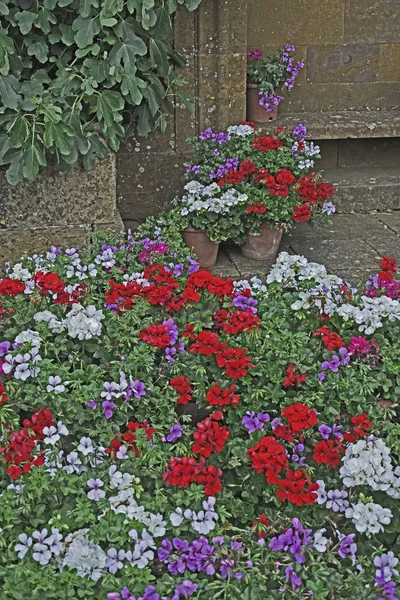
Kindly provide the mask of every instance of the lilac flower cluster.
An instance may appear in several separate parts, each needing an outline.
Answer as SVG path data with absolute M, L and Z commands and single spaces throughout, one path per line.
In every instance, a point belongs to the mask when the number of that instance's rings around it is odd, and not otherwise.
M 20 559 L 23 559 L 29 550 L 33 550 L 32 558 L 41 565 L 47 565 L 53 556 L 59 556 L 63 548 L 61 541 L 63 537 L 59 530 L 55 528 L 51 528 L 51 535 L 46 528 L 45 528 L 40 531 L 34 531 L 31 538 L 24 533 L 18 536 L 19 542 L 14 548 Z
M 229 134 L 223 132 L 219 133 L 214 133 L 211 128 L 207 128 L 206 130 L 200 133 L 199 138 L 200 141 L 204 141 L 208 139 L 210 139 L 215 142 L 219 144 L 220 144 L 224 143 L 230 140 L 230 138 Z
M 268 423 L 270 420 L 270 416 L 266 413 L 258 413 L 257 417 L 253 411 L 247 411 L 245 416 L 242 418 L 242 422 L 243 426 L 247 429 L 248 433 L 250 434 L 257 430 L 263 430 L 265 423 Z
M 183 341 L 178 342 L 179 333 L 176 325 L 173 318 L 169 318 L 161 323 L 169 327 L 169 338 L 170 336 L 169 346 L 165 350 L 165 357 L 168 362 L 172 364 L 176 363 L 174 357 L 178 351 L 182 353 L 185 352 L 185 346 Z
M 230 576 L 240 580 L 243 576 L 243 573 L 237 571 L 238 561 L 244 550 L 242 542 L 231 541 L 230 547 L 226 548 L 223 547 L 225 541 L 223 536 L 213 537 L 211 546 L 206 537 L 202 536 L 191 544 L 186 540 L 175 537 L 172 542 L 168 539 L 164 539 L 161 546 L 158 550 L 158 557 L 160 561 L 166 564 L 169 572 L 174 576 L 185 573 L 186 571 L 197 572 L 201 572 L 211 576 L 219 572 L 224 579 Z
M 276 95 L 273 91 L 271 94 L 266 94 L 260 91 L 260 97 L 259 104 L 265 108 L 269 112 L 274 112 L 279 105 L 284 99 L 284 97 Z
M 95 257 L 95 263 L 101 265 L 107 272 L 116 264 L 115 255 L 116 251 L 117 253 L 117 249 L 115 246 L 111 246 L 103 244 L 101 248 L 101 252 Z
M 144 250 L 140 252 L 137 256 L 138 260 L 142 263 L 149 264 L 154 255 L 163 255 L 168 252 L 169 248 L 161 238 L 153 241 L 148 238 L 140 241 L 144 245 Z
M 120 382 L 105 382 L 103 385 L 104 389 L 99 396 L 104 399 L 102 403 L 103 411 L 107 419 L 111 418 L 116 405 L 113 400 L 123 397 L 125 403 L 129 401 L 132 395 L 137 399 L 139 399 L 146 394 L 145 386 L 143 382 L 133 379 L 131 375 L 128 383 L 125 373 L 121 370 L 120 375 Z M 96 408 L 97 404 L 93 399 L 87 404 L 91 408 Z
M 168 442 L 172 443 L 178 440 L 182 435 L 183 434 L 181 425 L 178 423 L 176 423 L 170 427 L 170 432 L 167 436 L 162 438 L 163 443 L 164 442 Z
M 381 590 L 382 595 L 376 600 L 399 600 L 398 596 L 396 596 L 396 583 L 391 579 L 394 577 L 399 577 L 399 572 L 395 567 L 398 565 L 399 561 L 394 555 L 393 551 L 388 552 L 374 558 L 374 564 L 377 568 L 375 576 L 375 585 L 381 587 L 382 591 Z
M 252 312 L 253 314 L 257 314 L 257 307 L 258 302 L 255 298 L 251 296 L 247 296 L 243 294 L 239 291 L 237 291 L 232 301 L 232 305 L 240 309 L 240 310 Z
M 340 537 L 341 539 L 338 550 L 338 554 L 342 559 L 349 558 L 352 560 L 353 566 L 356 561 L 357 545 L 355 541 L 356 534 L 348 534 L 350 535 Z
M 288 528 L 283 534 L 272 538 L 269 544 L 269 548 L 273 551 L 288 552 L 293 555 L 297 563 L 301 564 L 306 561 L 305 551 L 312 548 L 312 529 L 304 529 L 304 528 L 301 522 L 298 518 L 293 518 L 292 523 L 293 527 Z
M 217 171 L 213 170 L 209 173 L 210 180 L 211 179 L 221 178 L 230 171 L 238 169 L 239 161 L 240 160 L 236 157 L 228 159 L 224 164 L 223 164 L 218 167 Z
M 321 366 L 322 372 L 318 374 L 319 381 L 323 381 L 326 377 L 325 371 L 330 370 L 335 373 L 338 372 L 340 366 L 347 365 L 350 361 L 351 356 L 346 348 L 344 347 L 339 349 L 339 356 L 335 355 L 332 356 L 330 361 L 324 361 Z
M 107 594 L 107 600 L 160 600 L 160 595 L 156 592 L 156 588 L 150 584 L 144 591 L 143 596 L 137 597 L 126 587 L 123 588 L 120 593 L 115 592 Z M 194 583 L 189 580 L 184 580 L 181 584 L 176 587 L 171 600 L 179 600 L 182 598 L 190 598 L 198 588 L 198 584 Z M 168 600 L 168 597 L 162 597 L 161 600 Z

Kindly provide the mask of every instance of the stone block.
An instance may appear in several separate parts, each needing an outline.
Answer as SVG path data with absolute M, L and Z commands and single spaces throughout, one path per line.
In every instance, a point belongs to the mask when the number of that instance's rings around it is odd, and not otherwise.
M 400 236 L 400 212 L 396 212 L 384 213 L 377 213 L 375 217 L 387 227 L 398 235 Z
M 345 7 L 344 28 L 344 41 L 351 43 L 364 43 L 369 44 L 376 43 L 385 44 L 400 43 L 400 26 L 399 22 L 400 8 L 399 0 L 348 0 Z
M 347 45 L 309 46 L 307 54 L 307 82 L 318 83 L 355 83 L 374 82 L 378 80 L 379 57 L 379 44 L 349 44 Z
M 337 84 L 333 83 L 327 84 L 313 84 L 297 85 L 290 93 L 284 92 L 285 101 L 280 105 L 279 110 L 280 114 L 284 115 L 292 113 L 307 113 L 337 111 L 340 103 L 342 84 Z
M 343 15 L 345 0 L 304 0 L 300 1 L 286 0 L 249 0 L 248 11 L 248 45 L 252 48 L 263 47 L 267 42 L 269 46 L 278 47 L 283 46 L 288 42 L 297 45 L 317 45 L 342 43 L 344 30 Z
M 368 83 L 342 84 L 340 99 L 340 110 L 362 111 L 373 110 L 390 110 L 399 106 L 400 92 L 400 83 L 381 83 Z
M 315 143 L 320 146 L 322 158 L 315 161 L 315 165 L 317 169 L 332 168 L 337 167 L 338 157 L 338 140 L 317 140 Z
M 171 202 L 172 198 L 167 198 L 160 194 L 144 193 L 133 193 L 127 194 L 118 198 L 117 201 L 120 213 L 123 220 L 130 220 L 141 221 L 145 219 L 149 216 L 156 215 L 161 212 L 168 210 L 171 206 Z
M 388 138 L 384 139 L 353 139 L 339 140 L 338 166 L 343 167 L 400 167 L 400 139 L 396 138 Z
M 247 0 L 229 0 L 225 1 L 207 0 L 203 0 L 200 5 L 198 11 L 198 49 L 200 54 L 220 54 L 243 53 L 247 52 Z
M 177 51 L 186 55 L 191 55 L 194 53 L 196 44 L 196 33 L 198 17 L 198 12 L 190 12 L 183 6 L 178 6 L 178 7 L 174 20 L 174 46 Z
M 231 124 L 245 120 L 246 100 L 246 72 L 247 58 L 245 54 L 233 54 L 229 56 L 217 55 L 199 56 L 198 91 L 200 101 L 199 114 L 200 128 L 212 127 L 223 129 Z
M 119 218 L 116 209 L 116 165 L 115 155 L 111 155 L 106 159 L 100 161 L 89 171 L 83 171 L 77 164 L 69 173 L 57 173 L 51 166 L 45 169 L 34 182 L 23 182 L 16 186 L 12 186 L 7 183 L 4 171 L 0 172 L 0 208 L 6 227 L 24 227 L 29 228 L 49 226 L 80 224 L 106 223 Z
M 53 245 L 63 248 L 72 247 L 84 247 L 90 242 L 90 226 L 60 226 L 58 227 L 51 227 L 32 229 L 9 228 L 0 230 L 0 267 L 8 260 L 16 261 L 25 253 L 32 254 L 37 253 L 41 253 L 47 250 Z
M 382 44 L 380 47 L 380 52 L 379 75 L 378 80 L 381 82 L 400 82 L 400 44 Z M 399 15 L 400 13 L 400 5 L 399 7 Z
M 146 154 L 138 152 L 133 155 L 129 154 L 117 154 L 117 169 L 118 173 L 117 184 L 117 197 L 119 197 L 135 193 L 139 195 L 143 193 L 155 193 L 157 185 L 155 165 L 156 163 L 155 158 L 156 154 Z

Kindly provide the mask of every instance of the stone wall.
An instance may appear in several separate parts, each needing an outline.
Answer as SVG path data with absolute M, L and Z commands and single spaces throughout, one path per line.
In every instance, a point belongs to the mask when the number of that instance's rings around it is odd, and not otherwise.
M 281 105 L 280 114 L 301 112 L 390 109 L 399 108 L 400 102 L 400 0 L 248 0 L 248 30 L 247 43 L 249 49 L 260 48 L 265 51 L 271 51 L 289 42 L 295 44 L 300 58 L 305 60 L 306 66 L 288 100 Z
M 123 230 L 123 224 L 116 207 L 116 159 L 113 155 L 99 162 L 92 170 L 85 172 L 77 165 L 68 173 L 62 174 L 54 172 L 51 168 L 46 168 L 34 182 L 11 186 L 7 183 L 4 171 L 0 172 L 0 266 L 7 260 L 16 260 L 25 252 L 31 253 L 40 252 L 54 244 L 61 247 L 82 246 L 87 245 L 92 229 L 98 229 L 118 231 Z
M 117 160 L 117 191 L 118 207 L 127 227 L 133 227 L 148 215 L 157 213 L 168 208 L 173 197 L 181 193 L 184 182 L 184 172 L 183 163 L 190 158 L 190 149 L 185 140 L 196 135 L 207 127 L 221 129 L 245 119 L 246 66 L 247 62 L 247 0 L 203 0 L 197 12 L 191 13 L 181 7 L 176 16 L 174 31 L 176 48 L 185 56 L 187 63 L 185 74 L 189 81 L 188 91 L 196 98 L 194 114 L 189 114 L 188 109 L 177 107 L 170 122 L 166 136 L 154 136 L 150 138 L 131 138 L 119 152 Z

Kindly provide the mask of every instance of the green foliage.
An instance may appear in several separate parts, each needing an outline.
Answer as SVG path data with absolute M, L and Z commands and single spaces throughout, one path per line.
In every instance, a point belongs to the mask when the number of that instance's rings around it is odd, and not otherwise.
M 172 16 L 180 3 L 193 12 L 202 0 L 70 0 L 16 1 L 0 3 L 1 26 L 0 30 L 0 165 L 7 166 L 7 180 L 14 185 L 24 178 L 33 181 L 41 168 L 51 161 L 63 172 L 81 158 L 85 168 L 91 168 L 97 159 L 105 157 L 110 150 L 117 151 L 123 139 L 134 132 L 143 137 L 154 130 L 166 131 L 166 112 L 173 110 L 172 98 L 175 94 L 180 102 L 191 109 L 191 98 L 184 92 L 185 78 L 174 70 L 174 66 L 183 64 L 182 58 L 172 47 Z

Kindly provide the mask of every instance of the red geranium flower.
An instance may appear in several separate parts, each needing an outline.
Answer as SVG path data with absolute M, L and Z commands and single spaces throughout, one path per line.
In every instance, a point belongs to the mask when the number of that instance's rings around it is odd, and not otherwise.
M 295 176 L 293 175 L 291 171 L 285 168 L 282 168 L 278 174 L 276 176 L 276 180 L 279 184 L 283 184 L 290 185 L 294 184 L 296 180 Z
M 309 429 L 318 424 L 318 420 L 316 411 L 299 402 L 287 407 L 282 411 L 281 416 L 287 419 L 290 429 L 295 433 L 300 433 L 305 430 Z
M 222 406 L 231 404 L 234 406 L 238 405 L 240 399 L 239 396 L 234 393 L 235 387 L 234 383 L 229 388 L 222 390 L 219 383 L 215 383 L 210 389 L 207 393 L 206 400 L 210 405 L 214 406 Z
M 246 207 L 246 212 L 250 213 L 255 213 L 264 214 L 267 210 L 267 209 L 264 204 L 260 203 L 253 203 Z
M 252 526 L 253 532 L 257 534 L 259 538 L 264 539 L 265 539 L 266 535 L 266 530 L 270 525 L 270 523 L 265 514 L 261 514 L 258 518 L 257 520 L 253 521 Z
M 227 428 L 223 426 L 219 426 L 218 423 L 208 418 L 197 424 L 197 430 L 193 435 L 195 442 L 192 447 L 192 451 L 196 454 L 200 454 L 205 457 L 209 457 L 212 452 L 221 452 L 230 434 Z
M 304 470 L 288 470 L 285 475 L 285 479 L 278 481 L 279 489 L 276 493 L 277 497 L 283 502 L 287 500 L 293 504 L 300 507 L 305 504 L 310 505 L 314 504 L 318 496 L 317 491 L 319 488 L 319 484 L 311 482 Z
M 215 354 L 219 351 L 220 347 L 219 338 L 218 334 L 205 330 L 198 335 L 196 341 L 191 345 L 189 350 L 191 354 L 200 354 L 208 356 Z
M 14 280 L 6 278 L 3 278 L 0 283 L 0 296 L 16 296 L 24 293 L 25 289 L 25 284 L 18 280 Z
M 265 152 L 272 150 L 277 150 L 282 144 L 282 140 L 279 138 L 265 136 L 253 139 L 253 148 L 260 151 Z
M 142 330 L 139 335 L 140 339 L 155 347 L 162 349 L 167 348 L 170 344 L 169 326 L 161 324 L 156 324 L 148 327 Z
M 248 369 L 255 367 L 250 363 L 250 359 L 247 355 L 247 349 L 235 348 L 224 348 L 217 353 L 216 360 L 219 367 L 224 368 L 228 377 L 238 379 L 243 378 L 247 373 Z
M 192 389 L 190 385 L 189 381 L 187 377 L 181 375 L 181 376 L 175 378 L 170 380 L 170 384 L 179 395 L 177 402 L 177 404 L 186 404 L 190 402 L 192 398 L 191 393 L 192 393 Z
M 192 483 L 198 470 L 195 458 L 191 457 L 187 457 L 177 458 L 171 457 L 169 461 L 167 472 L 163 473 L 162 477 L 167 484 L 180 487 L 181 488 L 187 488 Z
M 285 387 L 294 386 L 297 384 L 303 383 L 306 379 L 306 374 L 301 374 L 297 373 L 294 371 L 296 367 L 294 364 L 289 364 L 286 370 L 286 376 L 284 380 L 282 385 Z
M 294 209 L 292 216 L 294 221 L 299 222 L 304 222 L 310 220 L 311 216 L 311 211 L 309 206 L 307 205 L 297 205 Z
M 313 457 L 315 461 L 319 464 L 326 464 L 335 468 L 339 466 L 341 459 L 341 451 L 343 454 L 343 449 L 339 446 L 332 440 L 323 440 L 316 445 L 313 452 Z
M 223 326 L 224 331 L 229 334 L 236 334 L 243 331 L 250 332 L 254 329 L 259 325 L 260 321 L 259 317 L 258 317 L 249 311 L 242 311 L 238 310 L 230 314 L 227 321 Z
M 330 332 L 327 326 L 323 326 L 315 331 L 312 335 L 314 337 L 320 335 L 322 336 L 322 340 L 325 346 L 327 347 L 328 351 L 331 351 L 342 348 L 346 345 L 340 335 L 335 332 Z
M 247 454 L 250 458 L 252 466 L 257 472 L 265 474 L 268 483 L 273 484 L 277 484 L 278 480 L 278 475 L 288 467 L 288 461 L 285 448 L 272 436 L 265 436 L 253 447 L 248 450 Z
M 351 417 L 351 422 L 353 425 L 349 432 L 344 433 L 343 437 L 347 442 L 352 443 L 356 441 L 365 437 L 373 426 L 373 423 L 369 419 L 366 413 L 362 413 L 361 415 Z
M 220 478 L 222 474 L 222 470 L 212 465 L 205 466 L 204 463 L 200 463 L 200 467 L 197 475 L 195 479 L 196 483 L 203 485 L 203 489 L 206 496 L 214 496 L 222 490 L 222 486 Z

